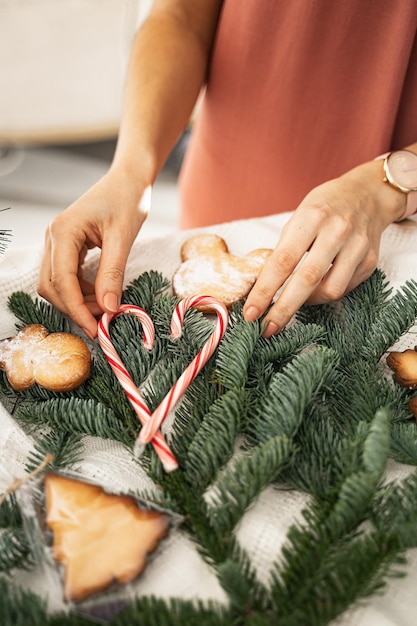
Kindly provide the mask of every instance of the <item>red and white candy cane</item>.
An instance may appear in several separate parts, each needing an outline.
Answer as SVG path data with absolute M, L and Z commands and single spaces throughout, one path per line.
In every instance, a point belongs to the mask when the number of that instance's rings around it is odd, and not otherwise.
M 137 387 L 133 382 L 128 372 L 113 346 L 110 336 L 109 330 L 110 322 L 117 317 L 125 313 L 132 313 L 142 322 L 145 349 L 152 350 L 155 335 L 153 323 L 148 313 L 139 307 L 132 305 L 122 305 L 116 314 L 103 313 L 98 325 L 98 339 L 101 347 L 106 356 L 108 361 L 126 394 L 142 425 L 146 425 L 151 419 L 152 415 Z M 178 463 L 169 448 L 165 440 L 160 432 L 155 432 L 152 438 L 152 443 L 163 465 L 165 471 L 169 472 L 174 470 L 178 467 Z M 136 447 L 134 452 L 138 452 L 138 447 Z
M 210 307 L 217 315 L 217 323 L 213 332 L 205 344 L 174 385 L 154 412 L 151 419 L 144 426 L 139 435 L 139 441 L 145 444 L 153 440 L 161 425 L 168 414 L 181 397 L 215 351 L 226 330 L 229 316 L 225 305 L 213 297 L 201 295 L 196 295 L 184 299 L 176 306 L 172 318 L 170 331 L 172 339 L 178 339 L 181 335 L 184 316 L 189 308 L 201 306 Z

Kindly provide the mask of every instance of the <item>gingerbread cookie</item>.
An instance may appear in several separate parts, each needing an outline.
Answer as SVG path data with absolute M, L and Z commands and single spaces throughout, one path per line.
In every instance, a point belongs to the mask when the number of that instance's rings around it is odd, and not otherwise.
M 401 385 L 412 389 L 417 388 L 417 353 L 415 349 L 407 349 L 401 352 L 393 351 L 389 353 L 386 360 L 387 364 L 394 372 L 395 380 Z
M 272 252 L 272 249 L 257 249 L 244 256 L 235 256 L 229 252 L 226 242 L 218 236 L 209 234 L 202 234 L 191 237 L 182 246 L 180 254 L 182 262 L 173 276 L 172 283 L 174 294 L 181 299 L 193 295 L 207 295 L 213 297 L 222 302 L 229 308 L 246 297 L 258 277 L 265 262 Z
M 53 534 L 53 558 L 64 566 L 64 596 L 66 600 L 81 601 L 93 594 L 102 591 L 114 582 L 125 584 L 133 580 L 140 575 L 146 566 L 147 555 L 155 551 L 160 541 L 169 533 L 170 517 L 162 512 L 140 507 L 132 496 L 107 494 L 101 487 L 59 475 L 47 474 L 45 478 L 46 512 L 46 522 Z
M 86 344 L 81 338 L 66 332 L 49 333 L 45 327 L 39 324 L 25 326 L 15 337 L 3 340 L 0 344 L 0 368 L 4 370 L 13 389 L 17 391 L 25 390 L 37 384 L 51 391 L 58 392 L 65 392 L 73 390 L 84 382 L 90 374 L 91 354 Z

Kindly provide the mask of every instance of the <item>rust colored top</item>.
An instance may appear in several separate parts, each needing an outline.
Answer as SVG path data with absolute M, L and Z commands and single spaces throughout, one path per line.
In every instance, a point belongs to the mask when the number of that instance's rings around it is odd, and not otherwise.
M 181 228 L 189 228 L 294 210 L 311 188 L 391 149 L 400 148 L 417 141 L 417 0 L 253 0 L 225 0 L 220 18 L 205 96 L 195 125 L 180 177 Z

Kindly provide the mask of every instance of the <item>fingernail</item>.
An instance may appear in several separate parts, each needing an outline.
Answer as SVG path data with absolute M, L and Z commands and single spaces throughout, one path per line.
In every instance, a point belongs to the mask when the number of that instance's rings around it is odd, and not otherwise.
M 263 335 L 264 338 L 269 338 L 274 335 L 279 331 L 279 329 L 278 325 L 273 322 L 269 322 L 267 325 Z
M 118 311 L 119 307 L 119 299 L 117 295 L 113 293 L 109 292 L 104 295 L 103 301 L 106 309 L 106 310 L 112 313 L 116 313 Z
M 245 309 L 244 316 L 246 321 L 254 321 L 258 318 L 260 314 L 258 309 L 255 306 L 251 305 L 251 307 L 250 305 L 246 311 Z
M 94 340 L 95 337 L 92 332 L 88 329 L 83 327 L 82 329 L 85 334 L 90 340 Z

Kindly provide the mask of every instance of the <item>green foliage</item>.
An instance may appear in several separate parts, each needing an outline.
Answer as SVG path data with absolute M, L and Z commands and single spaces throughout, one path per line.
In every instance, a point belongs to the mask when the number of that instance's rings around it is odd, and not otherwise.
M 417 427 L 406 405 L 411 394 L 387 377 L 378 359 L 414 323 L 417 311 L 417 283 L 410 281 L 393 296 L 382 272 L 378 271 L 337 304 L 301 308 L 293 325 L 269 340 L 263 339 L 261 323 L 245 323 L 240 304 L 230 313 L 230 324 L 218 349 L 188 389 L 176 411 L 168 441 L 180 464 L 178 471 L 166 475 L 152 447 L 148 445 L 139 462 L 154 482 L 156 500 L 183 515 L 182 531 L 188 534 L 202 557 L 213 568 L 229 604 L 144 597 L 133 599 L 111 623 L 115 625 L 203 626 L 324 626 L 358 601 L 381 591 L 389 577 L 406 570 L 406 549 L 417 546 L 415 536 L 417 521 L 417 473 L 395 484 L 382 482 L 388 457 L 417 466 Z M 27 460 L 26 471 L 35 471 L 47 454 L 52 454 L 54 468 L 75 468 L 82 460 L 85 434 L 119 441 L 131 450 L 141 424 L 98 345 L 93 347 L 94 360 L 88 382 L 70 394 L 52 394 L 38 388 L 16 395 L 2 376 L 1 388 L 15 408 L 14 415 L 34 436 L 34 446 Z M 166 292 L 170 282 L 157 272 L 147 272 L 132 282 L 123 293 L 123 302 L 139 306 L 150 312 L 156 329 L 153 350 L 144 350 L 141 324 L 134 315 L 120 315 L 111 325 L 112 342 L 152 411 L 202 347 L 212 329 L 213 320 L 192 309 L 186 313 L 181 337 L 173 341 L 168 330 L 177 300 Z M 310 495 L 301 521 L 290 526 L 282 551 L 271 556 L 274 563 L 265 583 L 238 539 L 238 525 L 265 489 L 270 487 L 302 490 Z M 84 625 L 86 619 L 74 613 L 50 615 L 39 597 L 12 587 L 0 578 L 1 624 Z M 17 567 L 30 567 L 33 561 L 15 499 L 11 494 L 0 506 L 0 569 L 9 574 Z M 68 330 L 64 319 L 47 305 L 18 292 L 10 298 L 10 308 L 22 323 L 42 323 L 50 330 Z
M 166 601 L 151 597 L 144 597 L 137 599 L 114 620 L 114 626 L 152 626 L 230 626 L 232 622 L 230 614 L 226 609 L 213 605 L 180 600 L 175 599 Z
M 273 375 L 270 383 L 260 396 L 257 404 L 253 411 L 253 416 L 247 427 L 253 441 L 268 441 L 272 436 L 284 435 L 288 437 L 294 436 L 303 420 L 305 410 L 312 401 L 320 394 L 321 388 L 330 372 L 337 365 L 338 357 L 335 352 L 324 347 L 317 347 L 298 355 L 279 372 Z
M 208 513 L 213 525 L 217 526 L 223 533 L 232 532 L 236 525 L 250 505 L 266 486 L 277 479 L 281 471 L 288 464 L 292 449 L 292 441 L 284 436 L 276 436 L 254 448 L 249 452 L 237 458 L 218 480 L 213 484 L 214 492 L 211 498 L 212 502 Z
M 8 304 L 9 308 L 21 322 L 17 327 L 19 329 L 28 324 L 40 324 L 46 327 L 49 332 L 70 332 L 70 325 L 68 320 L 56 309 L 43 300 L 39 299 L 34 300 L 26 293 L 20 291 L 14 293 L 9 297 Z
M 24 528 L 6 528 L 0 535 L 0 572 L 8 572 L 16 568 L 29 569 L 32 565 L 31 554 L 27 537 L 23 529 Z
M 373 521 L 378 530 L 382 532 L 389 533 L 395 528 L 395 533 L 403 548 L 417 548 L 417 538 L 415 522 L 417 507 L 417 471 L 415 471 L 406 478 L 400 484 L 396 484 L 388 482 L 384 484 L 378 492 L 373 504 Z
M 184 463 L 187 479 L 192 487 L 203 493 L 218 471 L 222 468 L 232 455 L 236 439 L 240 429 L 241 418 L 245 411 L 245 393 L 240 390 L 233 390 L 226 393 L 214 402 L 202 420 L 188 448 L 187 456 Z
M 53 428 L 61 428 L 68 433 L 82 433 L 117 440 L 127 444 L 132 439 L 131 434 L 126 427 L 116 416 L 114 412 L 98 402 L 90 399 L 85 400 L 69 397 L 71 398 L 58 398 L 39 403 L 19 407 L 15 414 L 16 418 L 21 419 L 25 422 L 48 425 Z
M 48 454 L 52 456 L 52 460 L 48 466 L 55 469 L 72 469 L 82 459 L 82 442 L 79 433 L 68 433 L 67 431 L 54 429 L 39 437 L 36 441 L 33 449 L 28 457 L 25 469 L 29 473 L 34 472 L 42 463 Z
M 22 522 L 20 513 L 20 509 L 18 508 L 14 494 L 11 494 L 3 500 L 0 505 L 0 529 L 10 527 L 14 528 L 18 528 L 21 526 Z
M 404 423 L 393 423 L 391 426 L 391 455 L 399 462 L 417 466 L 417 440 L 416 423 L 408 421 Z
M 151 311 L 154 301 L 167 291 L 170 284 L 168 279 L 162 276 L 162 274 L 156 271 L 151 270 L 142 274 L 131 282 L 124 291 L 122 301 L 125 304 L 133 305 L 141 307 L 146 311 Z

